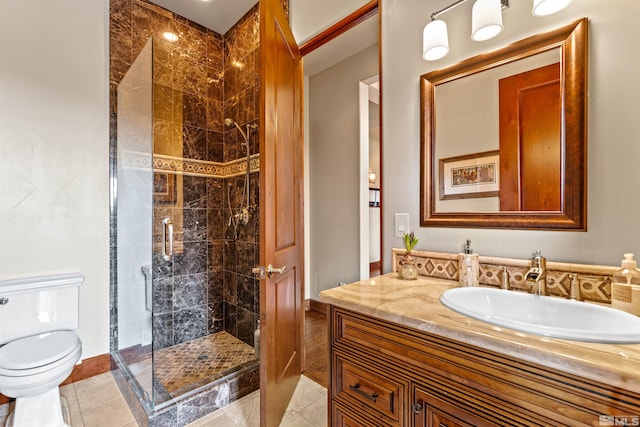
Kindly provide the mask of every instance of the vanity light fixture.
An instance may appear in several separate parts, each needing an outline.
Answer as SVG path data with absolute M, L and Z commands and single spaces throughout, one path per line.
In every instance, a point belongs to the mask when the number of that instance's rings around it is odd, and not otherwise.
M 501 9 L 508 7 L 508 0 L 476 0 L 473 6 L 472 13 L 472 39 L 476 41 L 482 41 L 487 40 L 497 35 L 502 29 L 502 18 Z M 423 57 L 425 60 L 432 61 L 440 59 L 446 55 L 449 51 L 448 36 L 447 27 L 444 21 L 437 19 L 438 16 L 443 14 L 466 2 L 468 0 L 457 0 L 457 1 L 431 15 L 432 21 L 425 26 L 423 33 Z
M 423 33 L 423 57 L 425 60 L 432 61 L 437 60 L 445 56 L 449 52 L 448 35 L 446 23 L 441 20 L 435 19 L 435 13 L 432 16 L 432 21 L 425 26 Z
M 502 19 L 502 10 L 508 8 L 508 0 L 476 0 L 472 9 L 472 25 L 471 38 L 475 41 L 486 41 L 496 36 L 503 30 Z M 423 59 L 433 61 L 443 58 L 449 51 L 447 26 L 445 22 L 437 18 L 468 0 L 458 0 L 448 6 L 431 14 L 431 20 L 425 27 L 423 31 Z M 567 6 L 572 0 L 533 0 L 533 8 L 532 13 L 536 16 L 545 16 L 556 12 Z
M 503 30 L 502 19 L 502 5 L 500 0 L 476 0 L 472 9 L 472 33 L 471 38 L 475 41 L 482 41 L 490 39 L 498 35 Z

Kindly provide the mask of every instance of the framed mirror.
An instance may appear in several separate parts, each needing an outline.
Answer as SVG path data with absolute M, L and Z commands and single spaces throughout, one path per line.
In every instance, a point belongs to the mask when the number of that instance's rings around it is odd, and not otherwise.
M 433 71 L 421 76 L 421 227 L 503 228 L 586 231 L 587 169 L 586 153 L 587 131 L 587 83 L 588 19 L 584 18 L 564 27 L 527 38 L 495 51 L 473 57 L 443 69 Z

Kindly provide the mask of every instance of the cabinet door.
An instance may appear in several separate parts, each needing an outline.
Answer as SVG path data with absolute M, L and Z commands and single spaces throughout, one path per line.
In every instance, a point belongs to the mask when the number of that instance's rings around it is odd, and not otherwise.
M 487 424 L 479 420 L 474 420 L 474 417 L 460 409 L 455 408 L 452 412 L 450 407 L 446 409 L 454 414 L 446 412 L 439 407 L 437 399 L 419 388 L 414 388 L 412 401 L 413 427 L 473 427 Z M 466 421 L 459 419 L 463 417 Z

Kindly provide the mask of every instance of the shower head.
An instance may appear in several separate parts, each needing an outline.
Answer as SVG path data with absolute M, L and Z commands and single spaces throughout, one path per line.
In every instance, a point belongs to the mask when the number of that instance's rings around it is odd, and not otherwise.
M 235 120 L 234 120 L 230 118 L 225 118 L 224 123 L 227 127 L 236 127 L 242 136 L 244 140 L 244 144 L 248 147 L 249 140 L 248 136 L 242 129 Z

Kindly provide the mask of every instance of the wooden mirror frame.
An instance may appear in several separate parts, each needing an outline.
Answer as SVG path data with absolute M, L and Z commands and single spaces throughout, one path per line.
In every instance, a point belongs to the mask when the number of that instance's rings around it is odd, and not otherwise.
M 448 67 L 427 73 L 420 77 L 421 95 L 421 139 L 420 226 L 425 227 L 507 228 L 516 229 L 561 230 L 586 231 L 587 181 L 587 79 L 588 18 L 583 18 L 561 28 L 524 39 L 497 50 L 470 58 Z M 435 208 L 438 191 L 435 187 L 437 168 L 435 164 L 435 85 L 452 81 L 520 59 L 560 47 L 561 51 L 562 126 L 561 131 L 562 158 L 561 163 L 561 211 L 453 212 L 436 212 Z

